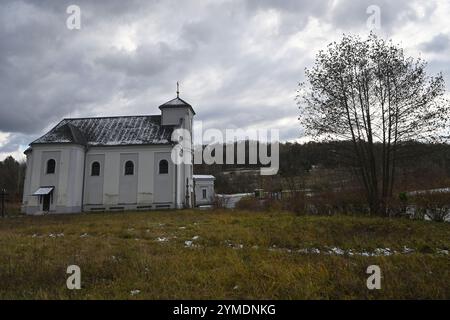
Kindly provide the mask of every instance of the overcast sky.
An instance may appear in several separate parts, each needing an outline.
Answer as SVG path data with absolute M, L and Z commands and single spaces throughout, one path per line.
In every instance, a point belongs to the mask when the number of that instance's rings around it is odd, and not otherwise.
M 196 119 L 203 121 L 204 128 L 279 128 L 281 140 L 295 140 L 301 137 L 295 96 L 298 82 L 303 80 L 305 67 L 311 66 L 318 50 L 347 33 L 365 36 L 370 32 L 366 22 L 370 15 L 366 11 L 369 6 L 376 5 L 381 9 L 381 28 L 375 31 L 386 38 L 391 38 L 405 48 L 408 55 L 425 58 L 429 63 L 429 73 L 443 72 L 448 88 L 450 88 L 450 1 L 372 0 L 315 0 L 299 0 L 271 1 L 267 0 L 191 1 L 125 1 L 121 0 L 101 1 L 2 1 L 0 5 L 0 160 L 9 154 L 19 159 L 29 143 L 65 117 L 159 114 L 158 106 L 176 96 L 176 81 L 180 82 L 181 97 L 192 104 L 197 113 Z M 81 30 L 69 30 L 65 24 L 69 15 L 65 12 L 69 5 L 78 5 L 81 10 Z

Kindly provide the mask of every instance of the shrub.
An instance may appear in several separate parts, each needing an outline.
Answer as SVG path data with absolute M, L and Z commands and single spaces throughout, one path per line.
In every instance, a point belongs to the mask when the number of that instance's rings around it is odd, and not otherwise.
M 213 208 L 216 209 L 222 209 L 227 208 L 227 205 L 229 201 L 229 198 L 217 196 L 217 194 L 214 198 L 213 203 Z
M 416 218 L 427 217 L 434 221 L 440 222 L 444 222 L 450 213 L 450 193 L 440 192 L 426 192 L 424 193 L 416 194 L 412 196 L 411 202 L 416 208 Z
M 298 193 L 292 194 L 288 197 L 289 198 L 283 199 L 283 209 L 289 211 L 290 211 L 298 215 L 305 214 L 306 212 L 306 200 L 305 193 L 301 192 L 296 192 Z
M 236 209 L 245 210 L 255 211 L 259 211 L 263 209 L 262 202 L 262 200 L 259 200 L 253 197 L 242 197 L 240 201 L 236 203 Z

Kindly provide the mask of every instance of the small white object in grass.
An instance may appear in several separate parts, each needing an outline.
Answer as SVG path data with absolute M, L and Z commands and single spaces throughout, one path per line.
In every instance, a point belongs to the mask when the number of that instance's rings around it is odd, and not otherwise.
M 233 290 L 238 290 L 239 288 L 238 284 L 237 286 L 236 284 L 233 288 Z
M 146 229 L 146 232 L 149 233 L 151 231 L 148 229 Z
M 308 249 L 306 248 L 302 248 L 304 249 L 299 249 L 298 252 L 302 254 L 307 254 L 308 253 Z
M 318 254 L 320 254 L 320 250 L 316 248 L 312 248 L 311 251 L 311 253 Z
M 331 249 L 330 252 L 331 253 L 333 253 L 339 255 L 344 255 L 345 253 L 345 251 L 339 248 L 335 247 Z
M 130 293 L 132 296 L 136 295 L 140 293 L 140 290 L 131 290 Z
M 185 226 L 181 226 L 181 227 L 178 228 L 181 229 L 183 230 L 187 228 Z
M 87 235 L 89 234 L 85 233 L 79 236 L 82 238 L 89 236 Z
M 193 243 L 193 241 L 188 240 L 186 241 L 185 242 L 185 246 L 188 247 L 192 247 Z
M 389 248 L 376 248 L 373 255 L 378 256 L 389 256 L 393 253 L 391 253 Z
M 199 238 L 199 236 L 195 236 L 191 239 L 194 240 L 200 239 Z
M 156 240 L 156 241 L 161 242 L 165 242 L 169 241 L 169 239 L 164 237 L 158 237 Z
M 412 253 L 414 250 L 405 246 L 403 248 L 403 253 L 409 254 L 407 253 Z
M 440 254 L 448 255 L 449 254 L 449 250 L 443 249 L 437 249 L 437 252 Z

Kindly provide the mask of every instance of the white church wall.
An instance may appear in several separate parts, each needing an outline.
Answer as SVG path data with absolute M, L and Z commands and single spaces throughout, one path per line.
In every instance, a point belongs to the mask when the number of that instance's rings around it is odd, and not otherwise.
M 138 203 L 142 206 L 151 205 L 153 202 L 153 187 L 154 171 L 153 169 L 155 165 L 154 158 L 154 151 L 148 148 L 139 153 L 139 161 L 142 165 L 139 168 L 138 172 L 139 176 L 138 183 L 138 193 L 137 198 Z
M 140 178 L 138 174 L 140 166 L 138 159 L 138 153 L 132 153 L 128 152 L 126 153 L 121 153 L 120 156 L 119 184 L 119 205 L 130 205 L 137 204 L 138 182 L 138 178 Z M 132 162 L 133 166 L 133 174 L 125 174 L 126 169 L 125 168 L 127 162 Z M 142 165 L 145 166 L 145 164 Z
M 85 179 L 84 202 L 87 205 L 102 205 L 103 203 L 105 171 L 105 154 L 89 154 L 86 156 Z M 99 164 L 99 169 L 98 175 L 93 175 L 93 171 L 92 168 L 95 163 Z
M 155 159 L 157 154 L 164 154 L 171 166 L 170 154 L 172 147 L 171 145 L 165 145 L 157 146 L 149 145 L 147 146 L 126 146 L 104 147 L 93 147 L 88 150 L 88 157 L 95 155 L 104 157 L 104 167 L 103 200 L 103 204 L 93 205 L 85 204 L 86 211 L 96 210 L 125 209 L 149 209 L 154 207 L 155 203 L 155 191 L 156 185 L 168 197 L 168 201 L 173 207 L 174 191 L 174 181 L 170 180 L 165 188 L 160 181 L 155 180 L 155 171 L 158 164 Z M 121 199 L 121 183 L 126 184 L 124 180 L 124 163 L 128 158 L 135 163 L 135 172 L 134 179 L 131 183 L 137 183 L 137 194 L 134 203 Z M 87 163 L 86 174 L 88 176 L 90 168 Z M 122 193 L 130 186 L 122 186 Z
M 82 196 L 81 192 L 82 188 L 83 167 L 84 155 L 85 152 L 83 147 L 76 145 L 69 145 L 61 149 L 61 170 L 59 174 L 59 180 L 58 187 L 54 190 L 58 189 L 60 193 L 57 198 L 56 206 L 54 210 L 59 213 L 66 213 L 81 212 L 81 201 Z
M 22 207 L 21 209 L 22 213 L 26 213 L 26 207 L 28 206 L 29 202 L 28 198 L 32 191 L 30 191 L 31 177 L 32 168 L 33 164 L 33 159 L 32 152 L 28 152 L 26 155 L 26 169 L 24 183 L 24 187 L 22 203 Z
M 75 145 L 35 145 L 28 157 L 30 160 L 30 166 L 26 174 L 26 193 L 24 193 L 24 206 L 23 211 L 29 214 L 33 214 L 42 210 L 42 206 L 39 197 L 31 195 L 38 189 L 43 186 L 51 186 L 55 187 L 50 205 L 50 212 L 67 213 L 80 211 L 81 203 L 82 167 L 78 164 L 83 157 L 84 151 L 82 147 Z M 47 162 L 50 159 L 54 159 L 56 162 L 55 174 L 46 174 Z
M 191 119 L 193 115 L 191 111 L 185 107 L 171 107 L 169 108 L 163 108 L 162 111 L 162 124 L 165 125 L 179 125 L 180 123 L 180 119 L 184 119 L 185 123 L 187 123 L 186 129 L 191 130 L 190 125 L 190 121 L 187 119 Z

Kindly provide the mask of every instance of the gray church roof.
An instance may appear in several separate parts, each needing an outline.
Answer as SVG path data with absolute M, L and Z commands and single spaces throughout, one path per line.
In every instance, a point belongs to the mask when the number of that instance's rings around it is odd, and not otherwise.
M 170 108 L 170 107 L 174 108 L 179 107 L 189 107 L 194 115 L 195 115 L 195 111 L 194 111 L 192 106 L 188 103 L 182 99 L 177 96 L 178 97 L 167 102 L 160 106 L 158 107 L 161 109 L 166 108 Z
M 152 115 L 150 116 L 132 116 L 110 117 L 84 118 L 64 119 L 46 134 L 31 143 L 31 145 L 36 144 L 67 143 L 73 143 L 82 145 L 97 146 L 143 145 L 154 144 L 171 144 L 171 135 L 175 126 L 165 126 L 161 125 L 161 115 Z

